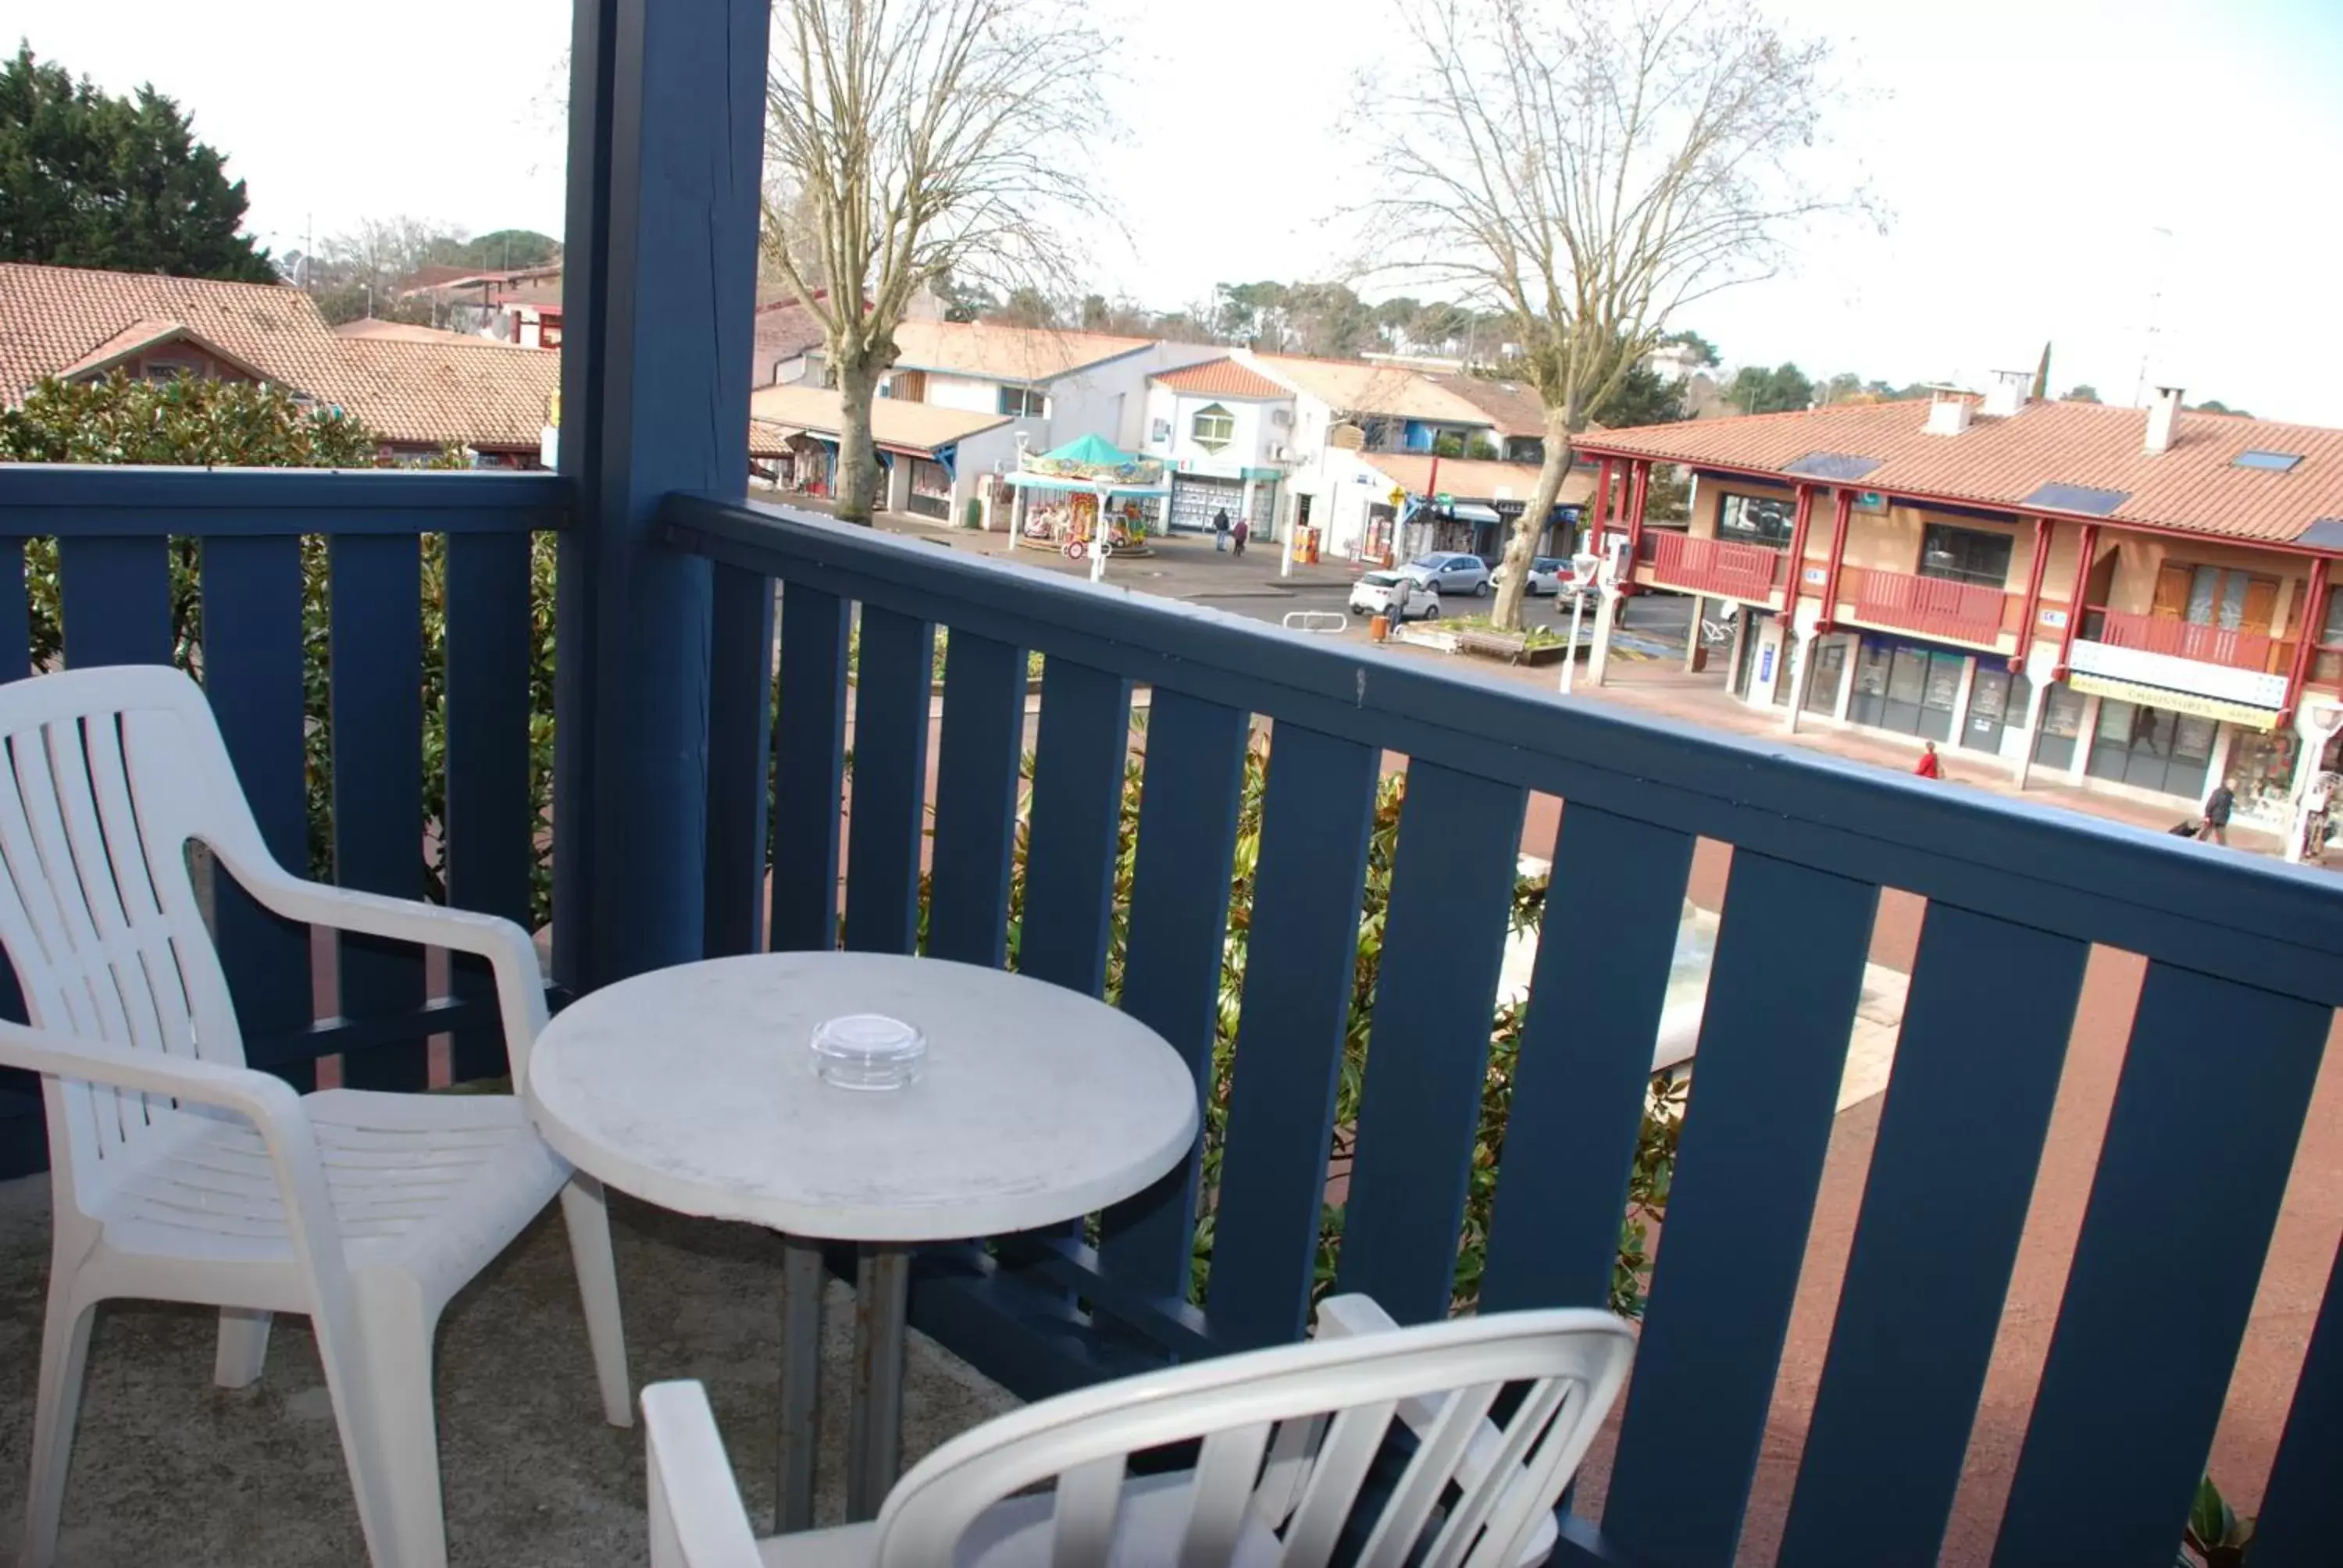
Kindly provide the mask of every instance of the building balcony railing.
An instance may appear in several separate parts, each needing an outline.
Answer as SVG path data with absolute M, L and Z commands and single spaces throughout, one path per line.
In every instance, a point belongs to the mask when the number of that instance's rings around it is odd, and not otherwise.
M 1108 998 L 1171 1040 L 1192 1065 L 1208 1129 L 1187 1169 L 1084 1227 L 925 1251 L 912 1291 L 914 1322 L 1025 1397 L 1174 1361 L 1299 1338 L 1318 1289 L 1369 1292 L 1405 1322 L 1481 1310 L 1604 1302 L 1612 1285 L 1696 844 L 1731 850 L 1671 1192 L 1599 1517 L 1567 1516 L 1558 1563 L 1710 1568 L 1734 1561 L 1747 1520 L 1778 1521 L 1781 1561 L 1931 1562 L 1986 1463 L 2003 1562 L 2169 1562 L 2232 1384 L 2268 1376 L 2239 1358 L 2343 986 L 2343 890 L 2312 873 L 1516 687 L 800 515 L 675 496 L 608 569 L 691 566 L 703 613 L 635 631 L 660 657 L 594 657 L 593 537 L 560 552 L 562 724 L 602 680 L 663 668 L 699 742 L 679 758 L 555 728 L 536 685 L 531 534 L 569 528 L 578 498 L 556 476 L 212 474 L 0 468 L 0 567 L 59 537 L 55 579 L 0 570 L 0 649 L 26 677 L 39 626 L 62 627 L 61 663 L 168 662 L 183 601 L 206 633 L 199 668 L 265 835 L 289 865 L 321 831 L 343 881 L 414 894 L 443 841 L 448 902 L 526 918 L 549 856 L 558 929 L 585 897 L 571 856 L 618 856 L 688 921 L 648 932 L 628 905 L 605 939 L 637 956 L 850 947 L 1001 966 Z M 332 1053 L 346 1084 L 423 1088 L 434 1034 L 454 1034 L 454 1077 L 498 1071 L 497 1015 L 466 969 L 433 1000 L 422 954 L 350 945 L 322 1024 L 310 945 L 222 888 L 215 919 L 251 1060 L 305 1084 Z M 2324 1562 L 2342 1520 L 2343 1290 L 2329 1284 L 2258 1509 L 2257 1563 Z M 1893 1066 L 1853 1185 L 1828 1179 L 1849 1124 L 1837 1101 L 1883 900 L 1926 900 Z M 2055 1314 L 2030 1401 L 1986 1400 L 2014 1280 L 2041 1274 L 2037 1185 L 2074 1136 L 2097 1141 L 2080 1191 L 2064 1189 Z M 2053 1136 L 2088 964 L 2099 1013 L 2127 1017 L 2107 1116 Z M 319 612 L 330 640 L 331 786 L 313 803 L 303 737 Z M 0 1153 L 38 1161 L 38 1087 L 0 1083 Z M 1547 929 L 1519 1010 L 1496 1008 L 1504 958 L 1521 914 Z M 550 733 L 571 789 L 557 819 L 534 797 L 535 737 Z M 330 604 L 304 595 L 304 536 L 328 535 Z M 1527 904 L 1515 869 L 1526 847 L 1554 867 Z M 2111 956 L 2142 989 L 2127 1015 L 2102 971 Z M 1367 944 L 1381 956 L 1371 999 L 1355 989 Z M 1330 1149 L 1347 1168 L 1330 1213 Z M 1803 1432 L 1781 1438 L 1783 1390 Z
M 1878 569 L 1848 568 L 1843 572 L 1841 598 L 1854 603 L 1853 619 L 1860 624 L 1896 628 L 1943 640 L 1996 647 L 2003 634 L 2009 596 L 2001 589 L 1946 579 Z
M 2283 673 L 2290 667 L 2294 643 L 2266 633 L 2193 622 L 2177 618 L 2116 611 L 2100 606 L 2087 608 L 2081 636 L 2112 647 L 2262 673 Z
M 1642 536 L 1638 562 L 1650 568 L 1650 579 L 1657 585 L 1763 605 L 1770 603 L 1785 578 L 1785 552 L 1773 548 L 1649 528 Z

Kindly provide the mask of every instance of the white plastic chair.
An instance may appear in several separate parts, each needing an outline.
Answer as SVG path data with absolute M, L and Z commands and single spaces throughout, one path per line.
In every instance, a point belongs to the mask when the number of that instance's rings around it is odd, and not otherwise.
M 446 1555 L 432 1392 L 432 1338 L 443 1306 L 560 1192 L 607 1420 L 632 1424 L 618 1301 L 602 1191 L 544 1147 L 515 1096 L 412 1095 L 340 1090 L 306 1095 L 246 1065 L 233 1004 L 192 884 L 186 846 L 198 839 L 256 900 L 289 920 L 479 955 L 491 962 L 516 1091 L 546 1016 L 537 960 L 527 933 L 502 920 L 312 884 L 285 872 L 264 845 L 205 697 L 187 677 L 166 668 L 117 667 L 51 675 L 0 686 L 0 928 L 35 1027 L 0 1026 L 0 1063 L 42 1073 L 53 1169 L 54 1251 L 38 1382 L 24 1568 L 53 1563 L 95 1305 L 109 1298 L 162 1299 L 221 1306 L 215 1382 L 239 1388 L 260 1377 L 272 1312 L 311 1316 L 371 1558 L 378 1568 L 441 1568 Z
M 1624 1380 L 1634 1345 L 1632 1327 L 1606 1312 L 1565 1310 L 1496 1314 L 1399 1330 L 1371 1300 L 1356 1296 L 1325 1302 L 1312 1342 L 1206 1361 L 1083 1390 L 999 1418 L 945 1444 L 898 1482 L 874 1523 L 754 1540 L 700 1384 L 673 1382 L 646 1388 L 651 1568 L 1322 1568 L 1352 1516 L 1395 1415 L 1417 1442 L 1355 1559 L 1362 1568 L 1398 1568 L 1422 1545 L 1423 1568 L 1502 1568 L 1546 1561 L 1558 1537 L 1553 1512 Z M 1131 1453 L 1201 1438 L 1194 1470 L 1126 1480 Z M 1506 1385 L 1529 1385 L 1501 1427 L 1488 1416 Z

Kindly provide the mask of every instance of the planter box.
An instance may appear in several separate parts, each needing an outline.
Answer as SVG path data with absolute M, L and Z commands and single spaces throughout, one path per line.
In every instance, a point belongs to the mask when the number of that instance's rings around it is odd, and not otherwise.
M 1458 650 L 1472 655 L 1517 665 L 1542 665 L 1560 662 L 1568 650 L 1568 643 L 1557 643 L 1533 648 L 1529 647 L 1525 638 L 1517 634 L 1476 630 L 1466 630 L 1453 634 Z

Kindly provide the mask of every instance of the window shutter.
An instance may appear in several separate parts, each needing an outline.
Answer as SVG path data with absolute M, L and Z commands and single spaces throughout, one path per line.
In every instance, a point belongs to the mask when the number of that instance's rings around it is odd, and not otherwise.
M 2158 618 L 2183 618 L 2188 599 L 2192 576 L 2190 568 L 2184 565 L 2166 564 L 2159 568 L 2155 588 L 2152 613 Z

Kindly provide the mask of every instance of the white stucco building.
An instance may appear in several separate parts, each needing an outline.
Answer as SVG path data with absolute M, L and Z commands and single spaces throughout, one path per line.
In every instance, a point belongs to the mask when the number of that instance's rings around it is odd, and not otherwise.
M 1149 380 L 1144 454 L 1163 459 L 1172 471 L 1169 526 L 1181 531 L 1206 531 L 1218 512 L 1248 519 L 1252 535 L 1266 539 L 1274 536 L 1282 484 L 1292 457 L 1293 390 L 1232 358 L 1218 358 L 1154 376 Z

